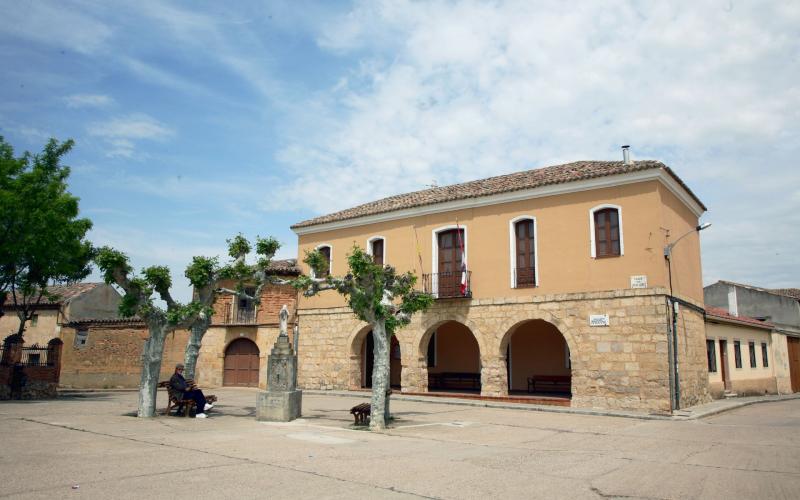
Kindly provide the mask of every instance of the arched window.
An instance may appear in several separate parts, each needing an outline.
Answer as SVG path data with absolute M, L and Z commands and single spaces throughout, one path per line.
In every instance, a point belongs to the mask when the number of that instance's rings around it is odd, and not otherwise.
M 600 258 L 620 256 L 624 254 L 622 216 L 621 207 L 613 205 L 601 205 L 590 210 L 591 240 L 591 256 L 594 258 Z
M 313 276 L 319 278 L 324 278 L 328 276 L 332 273 L 332 247 L 329 245 L 320 245 L 315 249 L 320 252 L 327 262 L 327 270 L 323 271 L 320 276 Z M 312 269 L 312 275 L 314 274 L 314 270 Z
M 373 263 L 383 266 L 386 262 L 385 256 L 386 250 L 385 238 L 381 236 L 376 236 L 371 238 L 367 242 L 367 253 L 373 257 Z
M 522 216 L 510 220 L 510 227 L 511 267 L 512 272 L 511 283 L 512 288 L 534 287 L 538 285 L 538 272 L 536 244 L 536 221 L 534 217 L 528 216 Z

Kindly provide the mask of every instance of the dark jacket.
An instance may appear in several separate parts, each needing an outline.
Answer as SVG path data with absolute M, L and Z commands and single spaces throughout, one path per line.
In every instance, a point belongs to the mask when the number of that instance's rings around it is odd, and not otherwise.
M 178 399 L 182 399 L 185 391 L 187 390 L 187 384 L 183 376 L 177 372 L 172 375 L 170 379 L 170 387 L 175 394 Z

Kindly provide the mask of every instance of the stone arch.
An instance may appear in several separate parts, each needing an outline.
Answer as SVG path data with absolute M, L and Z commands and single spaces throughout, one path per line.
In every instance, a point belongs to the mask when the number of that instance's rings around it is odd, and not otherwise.
M 425 322 L 416 339 L 415 343 L 417 360 L 416 367 L 418 374 L 418 389 L 422 392 L 435 389 L 452 390 L 460 392 L 470 392 L 483 386 L 484 356 L 486 352 L 485 341 L 474 323 L 463 318 L 439 317 Z M 428 361 L 428 348 L 434 331 L 439 331 L 444 337 L 437 335 L 437 364 L 429 370 Z M 458 337 L 466 334 L 475 342 L 471 345 L 455 342 L 453 336 Z M 454 346 L 459 346 L 464 349 L 460 354 L 452 355 Z M 441 328 L 446 324 L 452 324 L 451 330 Z M 449 342 L 449 348 L 445 347 L 445 342 Z M 460 377 L 452 377 L 453 373 Z M 448 357 L 445 353 L 452 353 Z M 438 358 L 441 352 L 443 357 Z M 440 345 L 444 350 L 439 350 Z
M 349 349 L 348 360 L 348 374 L 347 385 L 349 389 L 354 390 L 362 389 L 362 366 L 361 347 L 368 333 L 371 332 L 371 325 L 362 322 L 352 330 L 348 338 L 347 344 Z
M 506 356 L 506 348 L 509 340 L 514 331 L 521 325 L 526 322 L 534 320 L 541 320 L 551 324 L 556 327 L 564 338 L 571 353 L 577 353 L 577 342 L 574 335 L 561 319 L 547 312 L 531 315 L 534 317 L 526 316 L 521 317 L 519 316 L 512 317 L 505 321 L 497 331 L 504 332 L 498 346 L 497 355 L 504 360 Z M 575 360 L 573 360 L 573 370 L 575 365 Z
M 554 378 L 565 377 L 555 387 L 553 379 L 542 385 L 547 392 L 560 393 L 572 392 L 572 378 L 576 348 L 573 336 L 563 327 L 563 323 L 549 314 L 545 314 L 546 319 L 539 317 L 521 319 L 516 318 L 504 324 L 503 335 L 498 345 L 499 350 L 498 355 L 503 362 L 504 368 L 500 378 L 503 385 L 503 391 L 507 394 L 509 390 L 543 392 L 534 385 L 529 384 L 529 377 L 535 375 Z M 513 343 L 509 349 L 512 337 L 522 329 L 536 329 L 519 339 L 529 350 L 517 351 L 517 356 L 522 353 L 521 368 L 512 369 L 515 358 Z M 542 357 L 542 350 L 551 351 Z M 510 352 L 512 360 L 508 359 L 507 352 Z M 531 348 L 530 344 L 536 344 L 536 348 Z M 562 350 L 565 344 L 568 351 Z M 530 338 L 533 333 L 537 338 Z M 569 384 L 564 388 L 564 382 Z

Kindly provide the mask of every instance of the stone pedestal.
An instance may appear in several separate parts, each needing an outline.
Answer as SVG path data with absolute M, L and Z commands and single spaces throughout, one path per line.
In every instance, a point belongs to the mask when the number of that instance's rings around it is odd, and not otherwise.
M 302 391 L 297 390 L 297 357 L 291 346 L 287 335 L 282 332 L 275 344 L 268 359 L 267 376 L 267 382 L 268 390 L 258 394 L 256 405 L 256 418 L 260 421 L 291 421 L 301 416 L 301 407 Z

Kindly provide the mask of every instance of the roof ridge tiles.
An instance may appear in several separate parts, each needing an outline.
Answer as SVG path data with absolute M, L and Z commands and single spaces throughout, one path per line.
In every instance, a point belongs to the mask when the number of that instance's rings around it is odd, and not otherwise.
M 504 193 L 615 175 L 631 173 L 651 169 L 662 169 L 677 181 L 701 207 L 706 208 L 697 197 L 671 169 L 660 161 L 652 160 L 641 160 L 626 164 L 621 161 L 599 161 L 584 160 L 537 168 L 449 185 L 393 195 L 349 208 L 300 222 L 291 226 L 292 229 L 357 218 L 371 215 L 465 199 L 482 197 Z

